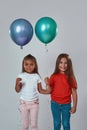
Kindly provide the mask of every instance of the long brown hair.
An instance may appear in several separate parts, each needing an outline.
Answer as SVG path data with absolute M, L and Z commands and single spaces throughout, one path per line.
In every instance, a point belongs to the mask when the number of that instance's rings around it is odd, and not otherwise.
M 39 74 L 38 69 L 37 61 L 35 57 L 30 54 L 29 54 L 25 56 L 22 62 L 22 72 L 25 72 L 24 65 L 24 61 L 27 60 L 32 60 L 35 64 L 35 68 L 33 72 L 34 73 L 35 73 Z
M 72 80 L 74 80 L 77 86 L 77 84 L 76 79 L 74 74 L 72 62 L 68 54 L 64 53 L 60 54 L 57 58 L 55 68 L 53 74 L 61 73 L 60 72 L 60 71 L 58 67 L 62 58 L 66 58 L 67 62 L 67 69 L 65 73 L 67 76 L 68 81 L 71 87 L 72 85 Z

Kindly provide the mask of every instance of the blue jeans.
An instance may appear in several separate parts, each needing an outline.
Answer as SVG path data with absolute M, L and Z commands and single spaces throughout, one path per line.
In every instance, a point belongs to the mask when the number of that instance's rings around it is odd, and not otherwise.
M 61 128 L 61 122 L 63 126 L 63 128 L 65 130 L 70 130 L 70 115 L 71 103 L 67 104 L 59 104 L 51 100 L 51 106 L 52 114 L 53 118 L 54 130 L 60 130 Z

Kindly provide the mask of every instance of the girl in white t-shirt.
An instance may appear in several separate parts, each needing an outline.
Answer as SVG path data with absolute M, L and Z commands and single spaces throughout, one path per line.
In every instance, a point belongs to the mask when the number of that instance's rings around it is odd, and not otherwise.
M 15 89 L 18 94 L 20 91 L 20 103 L 19 108 L 21 116 L 22 124 L 22 130 L 28 130 L 29 128 L 29 124 L 31 128 L 31 130 L 38 130 L 37 122 L 38 118 L 38 113 L 39 101 L 39 97 L 38 92 L 42 93 L 43 94 L 47 94 L 51 91 L 50 88 L 43 89 L 41 83 L 41 79 L 38 72 L 38 67 L 37 62 L 35 57 L 30 54 L 26 56 L 25 56 L 22 63 L 22 71 L 18 76 L 16 80 Z

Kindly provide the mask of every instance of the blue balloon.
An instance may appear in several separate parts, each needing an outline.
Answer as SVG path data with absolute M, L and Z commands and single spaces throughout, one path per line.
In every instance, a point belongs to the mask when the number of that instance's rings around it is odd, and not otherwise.
M 14 20 L 10 26 L 10 31 L 9 29 L 10 35 L 12 39 L 17 45 L 22 46 L 23 46 L 29 43 L 32 38 L 33 34 L 33 28 L 30 22 L 24 19 L 20 18 L 21 19 L 16 19 L 15 22 Z

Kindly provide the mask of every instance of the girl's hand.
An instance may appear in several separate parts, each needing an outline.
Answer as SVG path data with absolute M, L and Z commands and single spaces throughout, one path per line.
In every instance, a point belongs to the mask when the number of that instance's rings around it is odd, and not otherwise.
M 74 114 L 76 111 L 76 107 L 73 106 L 70 111 L 71 114 Z
M 72 95 L 73 105 L 70 112 L 72 113 L 72 114 L 76 112 L 77 104 L 77 90 L 74 88 L 72 88 Z
M 16 80 L 16 84 L 20 86 L 21 84 L 22 86 L 22 81 L 21 83 L 22 79 L 21 78 L 17 78 Z
M 20 92 L 20 91 L 22 87 L 22 81 L 21 83 L 22 79 L 21 78 L 17 78 L 16 81 L 15 88 L 16 92 Z
M 45 77 L 44 81 L 47 87 L 48 84 L 49 86 L 49 77 Z

